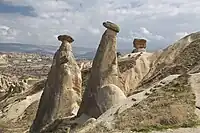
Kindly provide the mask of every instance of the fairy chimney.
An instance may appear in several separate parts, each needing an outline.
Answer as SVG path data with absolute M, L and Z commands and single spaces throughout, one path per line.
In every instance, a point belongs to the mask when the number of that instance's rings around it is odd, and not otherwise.
M 109 100 L 102 97 L 106 96 L 111 94 L 107 94 L 106 89 L 110 87 L 104 87 L 105 86 L 109 84 L 117 85 L 120 89 L 121 85 L 119 79 L 118 64 L 117 60 L 116 47 L 116 43 L 117 39 L 116 36 L 120 29 L 117 25 L 111 22 L 108 21 L 103 23 L 103 26 L 107 28 L 103 35 L 102 36 L 100 43 L 93 61 L 90 77 L 89 77 L 86 89 L 85 90 L 78 114 L 79 117 L 81 114 L 85 114 L 92 117 L 97 118 L 108 109 L 111 105 L 110 104 L 104 105 L 109 102 L 113 104 L 117 101 L 117 99 L 113 99 L 109 101 L 102 101 L 102 99 L 107 100 Z M 117 95 L 121 92 L 117 93 L 119 92 L 112 94 L 116 98 L 121 98 Z M 100 95 L 104 93 L 106 94 L 104 95 Z
M 133 47 L 135 47 L 135 48 L 132 53 L 139 52 L 145 52 L 146 50 L 146 42 L 148 42 L 144 39 L 139 39 L 137 38 L 133 40 Z
M 67 35 L 60 35 L 59 37 L 58 35 L 58 40 L 62 42 L 61 46 L 60 47 L 56 52 L 54 56 L 53 61 L 50 72 L 48 74 L 47 80 L 42 94 L 37 112 L 36 117 L 30 129 L 30 133 L 39 133 L 43 127 L 50 123 L 54 120 L 60 117 L 64 117 L 68 116 L 73 115 L 74 111 L 78 109 L 78 104 L 81 100 L 81 95 L 82 81 L 80 68 L 79 68 L 72 52 L 72 48 L 71 43 L 74 41 L 73 38 Z

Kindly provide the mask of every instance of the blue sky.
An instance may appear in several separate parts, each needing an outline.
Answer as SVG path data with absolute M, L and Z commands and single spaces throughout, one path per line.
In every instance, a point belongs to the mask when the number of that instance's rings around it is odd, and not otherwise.
M 70 34 L 75 40 L 73 45 L 87 47 L 97 47 L 99 43 L 101 36 L 105 29 L 102 25 L 102 22 L 109 20 L 114 22 L 120 26 L 121 30 L 118 36 L 118 48 L 132 48 L 132 42 L 134 38 L 144 38 L 148 40 L 148 49 L 156 49 L 163 48 L 186 35 L 200 30 L 199 24 L 200 20 L 200 0 L 123 0 L 0 0 L 0 42 L 11 42 L 26 43 L 40 45 L 60 45 L 56 38 L 60 34 Z
M 26 6 L 22 5 L 14 5 L 1 1 L 0 2 L 0 13 L 3 13 L 1 14 L 6 13 L 18 13 L 22 15 L 29 16 L 35 16 L 34 11 L 34 9 L 30 6 L 28 6 L 24 5 Z

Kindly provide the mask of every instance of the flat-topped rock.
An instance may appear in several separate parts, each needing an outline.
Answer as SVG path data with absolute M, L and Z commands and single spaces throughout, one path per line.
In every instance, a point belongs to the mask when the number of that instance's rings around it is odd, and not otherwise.
M 114 31 L 118 33 L 120 30 L 119 26 L 109 21 L 105 21 L 107 22 L 103 22 L 103 26 Z
M 70 43 L 74 42 L 74 40 L 71 36 L 67 35 L 59 35 L 57 38 L 58 40 L 62 42 L 65 41 L 69 42 Z
M 137 49 L 146 48 L 146 46 L 147 40 L 143 39 L 139 39 L 137 38 L 133 40 L 133 46 Z

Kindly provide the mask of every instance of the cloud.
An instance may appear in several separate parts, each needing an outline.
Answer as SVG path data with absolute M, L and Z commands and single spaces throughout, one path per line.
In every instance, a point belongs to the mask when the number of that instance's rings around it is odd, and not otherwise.
M 142 33 L 147 35 L 151 34 L 153 34 L 149 32 L 146 28 L 142 27 L 140 27 L 140 29 Z
M 0 25 L 5 28 L 0 28 L 0 42 L 15 42 L 28 43 L 40 45 L 59 45 L 60 42 L 57 41 L 56 36 L 60 34 L 70 34 L 75 40 L 73 45 L 77 46 L 92 47 L 97 47 L 102 34 L 105 29 L 102 25 L 102 22 L 109 20 L 117 23 L 120 27 L 120 32 L 118 35 L 118 47 L 123 48 L 132 48 L 132 40 L 137 37 L 142 38 L 146 38 L 148 41 L 148 46 L 152 49 L 161 48 L 165 47 L 186 34 L 179 34 L 180 31 L 184 31 L 184 33 L 191 33 L 200 30 L 198 22 L 200 21 L 200 1 L 198 0 L 149 0 L 125 0 L 127 1 L 121 0 L 57 0 L 1 0 L 1 3 L 8 6 L 18 8 L 18 7 L 22 8 L 27 7 L 31 9 L 26 9 L 35 15 L 20 13 L 6 12 L 0 12 Z
M 188 35 L 190 33 L 184 32 L 177 32 L 176 35 L 177 37 L 181 38 Z

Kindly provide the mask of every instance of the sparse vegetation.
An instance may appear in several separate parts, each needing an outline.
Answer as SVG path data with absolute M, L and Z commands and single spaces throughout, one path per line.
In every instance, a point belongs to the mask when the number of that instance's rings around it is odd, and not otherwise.
M 155 91 L 151 94 L 150 94 L 148 98 L 137 105 L 121 113 L 116 119 L 116 128 L 120 130 L 141 131 L 161 130 L 169 128 L 188 127 L 192 127 L 198 124 L 197 117 L 194 112 L 195 110 L 195 96 L 192 91 L 190 86 L 188 85 L 188 81 L 189 75 L 185 74 L 184 74 L 165 86 L 160 89 Z

